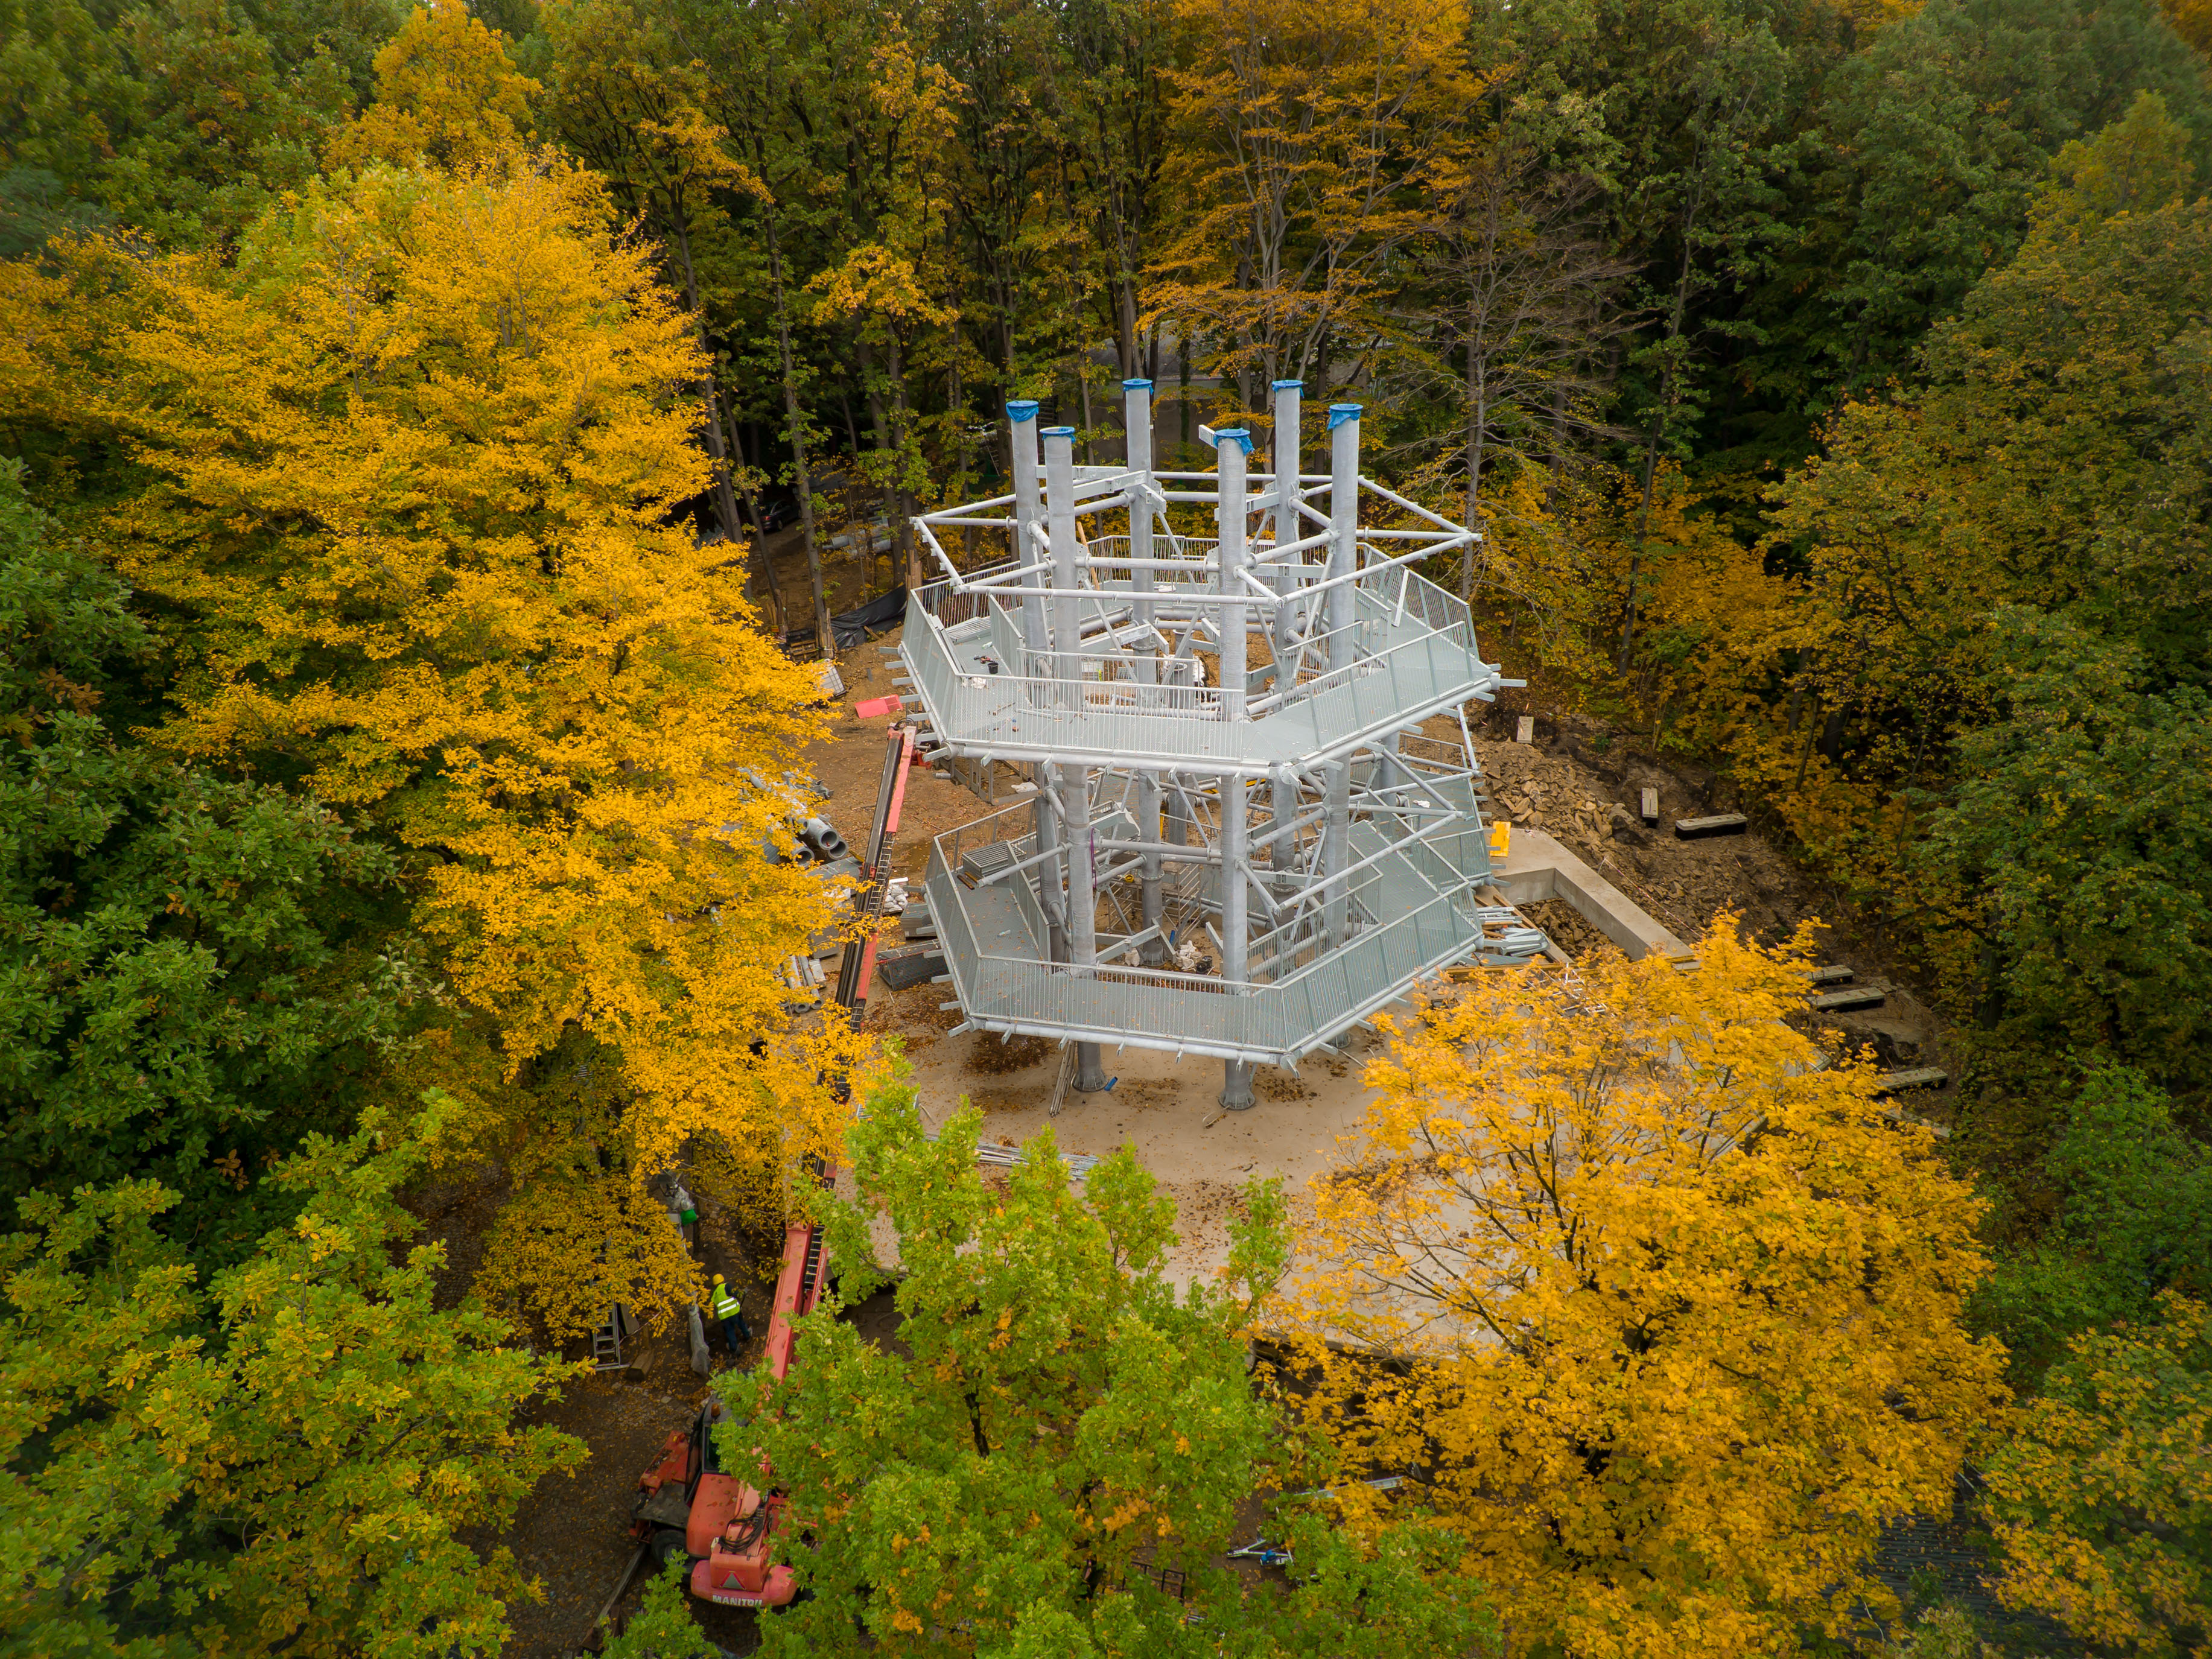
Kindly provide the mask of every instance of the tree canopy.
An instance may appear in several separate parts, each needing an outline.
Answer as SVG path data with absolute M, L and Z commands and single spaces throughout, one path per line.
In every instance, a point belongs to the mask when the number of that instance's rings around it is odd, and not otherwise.
M 556 1386 L 568 1368 L 507 1344 L 511 1328 L 485 1314 L 433 1311 L 437 1247 L 392 1249 L 416 1227 L 392 1195 L 424 1163 L 421 1137 L 434 1125 L 374 1118 L 345 1141 L 313 1135 L 270 1178 L 299 1197 L 298 1214 L 245 1260 L 205 1282 L 155 1224 L 175 1196 L 149 1180 L 21 1201 L 25 1228 L 0 1244 L 0 1369 L 9 1381 L 0 1425 L 9 1512 L 37 1523 L 9 1527 L 0 1628 L 28 1652 L 155 1656 L 346 1652 L 392 1656 L 498 1653 L 507 1632 L 504 1602 L 524 1589 L 503 1547 L 482 1556 L 463 1532 L 503 1520 L 544 1472 L 580 1462 L 581 1443 L 550 1426 L 516 1427 L 515 1407 Z
M 1321 1421 L 1375 1468 L 1419 1469 L 1437 1510 L 1464 1539 L 1464 1571 L 1493 1583 L 1504 1617 L 1536 1644 L 1590 1656 L 1769 1652 L 1807 1626 L 1841 1633 L 1876 1588 L 1866 1570 L 1881 1523 L 1945 1503 L 1970 1430 L 2002 1397 L 2002 1350 L 1961 1329 L 1962 1303 L 1984 1273 L 1973 1193 L 1930 1156 L 1927 1135 L 1883 1114 L 1869 1071 L 1832 1064 L 1782 1019 L 1802 995 L 1802 949 L 1768 953 L 1719 927 L 1691 974 L 1659 957 L 1601 957 L 1576 987 L 1495 970 L 1423 1014 L 1369 1074 L 1379 1093 L 1340 1162 L 1318 1186 L 1312 1267 L 1299 1291 Z M 1388 1529 L 1388 1504 L 1364 1519 Z
M 897 1238 L 911 1355 L 865 1350 L 825 1316 L 757 1425 L 816 1524 L 805 1567 L 824 1587 L 773 1639 L 1020 1650 L 1753 1652 L 1853 1618 L 1880 1524 L 1942 1504 L 1962 1455 L 1987 1459 L 2014 1598 L 2112 1643 L 2202 1618 L 2202 1518 L 2136 1458 L 2186 1440 L 2206 1287 L 2212 477 L 2212 13 L 2204 0 L 1355 0 L 953 1 L 0 0 L 0 1228 L 9 1228 L 9 1481 L 60 1517 L 52 1534 L 12 1532 L 7 1636 L 58 1651 L 489 1651 L 519 1584 L 460 1536 L 568 1454 L 514 1425 L 552 1376 L 519 1346 L 579 1340 L 617 1302 L 665 1322 L 703 1288 L 664 1200 L 672 1176 L 769 1232 L 814 1202 L 811 1159 L 860 1161 L 835 1261 Z M 781 969 L 839 924 L 845 884 L 786 856 L 807 811 L 838 610 L 943 574 L 912 515 L 1005 489 L 1005 402 L 1034 397 L 1098 465 L 1121 454 L 1119 379 L 1153 381 L 1164 461 L 1203 467 L 1198 424 L 1269 426 L 1269 380 L 1363 406 L 1364 466 L 1394 493 L 1482 532 L 1429 568 L 1524 687 L 1489 714 L 1577 715 L 1753 813 L 1945 1025 L 1940 1148 L 1797 1020 L 1795 963 L 1717 932 L 1693 975 L 1586 965 L 1578 986 L 1489 976 L 1399 1033 L 1362 1138 L 1311 1198 L 1250 1193 L 1237 1285 L 1172 1290 L 1160 1195 L 1126 1157 L 1073 1186 L 1044 1146 L 1001 1186 L 960 1163 L 971 1118 L 925 1138 L 864 1032 L 793 1011 Z M 432 1304 L 392 1196 L 430 1167 L 485 1171 L 501 1194 L 467 1305 Z M 1208 1563 L 1267 1483 L 1300 1571 L 1261 1594 Z M 1924 1658 L 1980 1643 L 1954 1608 L 1882 1638 Z M 1245 1370 L 1252 1332 L 1287 1318 L 1319 1346 Z M 379 1459 L 375 1425 L 422 1406 L 428 1437 Z M 643 1626 L 674 1644 L 682 1609 L 662 1586 Z M 313 1477 L 284 1417 L 329 1426 Z M 1270 1292 L 1285 1249 L 1324 1269 Z
M 769 1627 L 772 1651 L 988 1654 L 1223 1653 L 1255 1656 L 1469 1651 L 1489 1622 L 1461 1590 L 1424 1576 L 1443 1554 L 1441 1539 L 1410 1530 L 1370 1556 L 1310 1517 L 1292 1542 L 1311 1581 L 1285 1597 L 1214 1565 L 1248 1495 L 1306 1461 L 1247 1379 L 1250 1321 L 1285 1267 L 1289 1247 L 1281 1194 L 1264 1183 L 1247 1188 L 1223 1285 L 1176 1288 L 1166 1274 L 1174 1207 L 1126 1149 L 1091 1168 L 1078 1188 L 1048 1133 L 1032 1142 L 1003 1184 L 986 1182 L 975 1160 L 981 1115 L 964 1106 L 934 1135 L 925 1133 L 909 1089 L 880 1089 L 851 1134 L 858 1200 L 828 1211 L 830 1260 L 842 1263 L 840 1294 L 858 1300 L 888 1282 L 871 1240 L 895 1239 L 899 1351 L 874 1348 L 829 1306 L 798 1322 L 801 1359 L 780 1386 L 763 1378 L 755 1417 L 717 1431 L 732 1468 L 764 1452 L 811 1537 L 781 1543 L 812 1596 Z

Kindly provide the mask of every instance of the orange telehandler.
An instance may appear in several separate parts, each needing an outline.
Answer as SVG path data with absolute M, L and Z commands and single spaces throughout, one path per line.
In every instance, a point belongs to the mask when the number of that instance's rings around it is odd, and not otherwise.
M 771 1540 L 789 1523 L 788 1501 L 769 1486 L 773 1476 L 764 1459 L 749 1471 L 725 1470 L 714 1440 L 714 1429 L 729 1415 L 720 1400 L 711 1394 L 689 1431 L 671 1432 L 659 1462 L 641 1476 L 630 1530 L 662 1567 L 682 1554 L 691 1559 L 690 1592 L 702 1599 L 740 1607 L 775 1607 L 788 1604 L 798 1588 L 791 1568 L 769 1563 Z M 767 1361 L 773 1377 L 781 1382 L 792 1364 L 795 1335 L 792 1322 L 817 1305 L 825 1257 L 820 1228 L 806 1224 L 789 1227 L 769 1328 Z
M 726 1605 L 772 1608 L 787 1605 L 799 1591 L 794 1574 L 789 1566 L 770 1563 L 772 1540 L 792 1523 L 787 1498 L 774 1489 L 772 1472 L 763 1457 L 749 1470 L 722 1469 L 713 1432 L 729 1413 L 712 1393 L 689 1431 L 671 1432 L 659 1463 L 641 1475 L 629 1530 L 660 1567 L 684 1554 L 693 1561 L 689 1585 L 694 1596 Z M 866 999 L 875 951 L 872 925 L 880 916 L 888 877 L 888 851 L 896 832 L 915 743 L 911 729 L 896 726 L 890 731 L 866 867 L 867 883 L 855 906 L 866 928 L 848 945 L 833 1001 L 848 1011 Z M 794 1321 L 816 1309 L 825 1281 L 826 1252 L 820 1226 L 801 1223 L 789 1226 L 768 1330 L 766 1362 L 774 1378 L 781 1382 L 793 1363 Z M 834 1184 L 835 1169 L 820 1165 L 817 1176 L 825 1188 Z

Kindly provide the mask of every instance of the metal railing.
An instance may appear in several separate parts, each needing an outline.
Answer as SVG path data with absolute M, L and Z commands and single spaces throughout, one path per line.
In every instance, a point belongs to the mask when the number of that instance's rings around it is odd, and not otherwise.
M 1503 948 L 1486 937 L 1481 913 L 1466 902 L 1463 878 L 1439 894 L 1408 866 L 1399 874 L 1405 890 L 1435 894 L 1273 982 L 1241 981 L 1155 969 L 1055 963 L 1043 959 L 1042 917 L 1024 877 L 990 884 L 1009 890 L 1029 933 L 1011 952 L 986 937 L 971 907 L 975 895 L 960 874 L 963 856 L 992 842 L 1021 842 L 1026 833 L 1026 809 L 1009 809 L 938 837 L 926 878 L 933 919 L 969 1021 L 990 1030 L 1119 1043 L 1267 1063 L 1290 1063 L 1366 1014 L 1399 998 L 1415 980 L 1455 961 Z
M 1019 648 L 1018 597 L 951 592 L 948 582 L 922 591 L 923 628 L 908 629 L 902 651 L 936 728 L 956 748 L 1018 759 L 1063 758 L 1167 766 L 1269 766 L 1341 748 L 1364 737 L 1394 730 L 1422 710 L 1452 705 L 1490 689 L 1498 671 L 1479 659 L 1466 610 L 1456 599 L 1408 570 L 1383 569 L 1355 589 L 1360 619 L 1374 634 L 1374 649 L 1347 666 L 1306 678 L 1261 702 L 1251 720 L 1224 720 L 1219 688 L 1144 682 L 1120 672 L 1128 657 L 1095 650 L 1048 654 L 1036 663 Z M 995 612 L 991 627 L 993 665 L 982 664 L 948 636 L 945 616 L 972 610 L 979 600 Z M 1073 659 L 1081 671 L 1073 678 L 1012 672 L 1023 665 Z

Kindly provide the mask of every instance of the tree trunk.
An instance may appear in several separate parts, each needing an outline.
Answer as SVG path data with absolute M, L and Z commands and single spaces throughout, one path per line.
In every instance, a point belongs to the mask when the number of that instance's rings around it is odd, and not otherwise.
M 752 533 L 752 561 L 756 579 L 764 594 L 769 626 L 779 637 L 787 630 L 784 607 L 760 514 L 757 495 L 749 483 L 739 492 Z M 744 447 L 744 434 L 751 423 L 738 424 L 733 421 L 731 435 L 733 447 L 749 474 L 755 470 L 755 463 Z
M 1180 415 L 1180 448 L 1176 465 L 1178 469 L 1188 465 L 1188 452 L 1192 441 L 1192 424 L 1189 396 L 1190 375 L 1190 358 L 1188 335 L 1179 324 L 1178 330 L 1177 360 L 1180 396 L 1178 401 Z
M 730 474 L 729 453 L 725 441 L 718 388 L 714 379 L 687 228 L 673 212 L 670 216 L 682 263 L 686 297 L 696 339 L 708 364 L 700 386 L 712 469 L 714 498 L 726 540 L 734 544 L 744 532 Z M 764 539 L 758 535 L 757 518 L 750 552 L 756 574 L 766 592 L 772 625 L 782 632 L 781 606 Z
M 856 340 L 856 356 L 868 410 L 872 437 L 878 450 L 888 447 L 890 441 L 885 407 L 880 386 L 874 374 L 875 357 L 873 343 L 863 336 Z
M 911 522 L 916 503 L 908 486 L 908 402 L 902 372 L 903 363 L 901 337 L 895 325 L 889 340 L 890 360 L 889 368 L 892 390 L 892 441 L 896 469 L 891 501 L 894 544 L 901 554 L 902 579 L 910 592 L 920 586 L 921 568 L 918 544 Z
M 805 426 L 799 400 L 784 281 L 774 213 L 763 216 L 775 307 L 781 369 L 789 441 L 793 452 L 793 486 L 799 501 L 804 551 L 807 565 L 818 646 L 824 661 L 834 653 L 834 634 L 828 612 L 823 569 L 815 531 L 811 476 L 808 465 Z
M 723 437 L 718 390 L 715 385 L 687 228 L 672 212 L 670 216 L 682 264 L 685 294 L 696 341 L 709 363 L 698 386 L 705 413 L 707 441 L 713 463 L 714 501 L 726 540 L 735 543 L 742 527 L 728 474 L 727 453 Z
M 964 385 L 959 366 L 959 353 L 956 346 L 948 361 L 947 410 L 950 415 L 953 447 L 951 487 L 951 500 L 963 502 L 969 497 L 969 465 L 972 447 L 969 435 L 969 418 L 965 404 Z
M 1481 475 L 1486 427 L 1486 389 L 1480 370 L 1480 361 L 1471 318 L 1470 331 L 1466 347 L 1466 375 L 1468 402 L 1467 443 L 1468 447 L 1467 528 L 1480 534 L 1484 532 L 1480 503 Z M 1462 602 L 1472 605 L 1474 574 L 1481 544 L 1473 544 L 1462 550 L 1460 591 Z
M 1638 613 L 1637 583 L 1648 529 L 1656 471 L 1656 451 L 1664 435 L 1666 412 L 1672 405 L 1679 380 L 1679 366 L 1674 348 L 1680 337 L 1686 317 L 1687 299 L 1695 276 L 1694 226 L 1701 210 L 1705 181 L 1702 173 L 1686 204 L 1682 228 L 1683 251 L 1677 286 L 1663 342 L 1667 348 L 1657 404 L 1647 434 L 1642 475 L 1638 534 L 1632 553 L 1618 670 L 1625 675 L 1630 660 Z
M 1085 465 L 1096 465 L 1092 434 L 1093 416 L 1087 373 L 1089 363 L 1087 353 L 1079 352 L 1075 363 L 1083 429 Z
M 1565 386 L 1554 386 L 1551 393 L 1553 437 L 1546 500 L 1547 512 L 1556 512 L 1562 483 L 1565 462 L 1567 393 Z

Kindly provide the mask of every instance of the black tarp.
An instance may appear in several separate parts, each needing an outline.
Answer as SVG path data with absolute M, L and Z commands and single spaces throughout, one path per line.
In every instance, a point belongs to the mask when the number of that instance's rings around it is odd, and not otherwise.
M 852 610 L 831 617 L 836 647 L 842 652 L 863 641 L 871 632 L 884 630 L 904 619 L 907 603 L 907 589 L 902 585 Z

